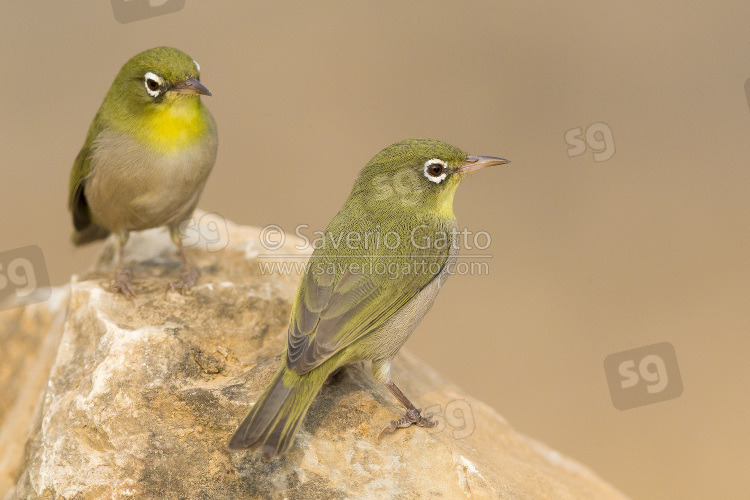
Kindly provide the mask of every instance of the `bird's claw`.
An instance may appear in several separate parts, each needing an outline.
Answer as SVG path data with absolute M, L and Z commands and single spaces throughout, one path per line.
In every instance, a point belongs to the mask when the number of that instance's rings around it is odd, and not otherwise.
M 116 271 L 114 280 L 111 285 L 111 291 L 114 293 L 119 293 L 128 299 L 133 299 L 135 296 L 131 281 L 132 272 L 128 269 Z
M 399 428 L 406 428 L 414 424 L 419 425 L 417 426 L 431 428 L 438 424 L 436 421 L 432 420 L 433 413 L 431 412 L 421 416 L 421 409 L 412 408 L 407 410 L 405 415 L 397 420 L 393 420 L 384 427 L 379 434 L 378 438 L 378 442 L 380 442 L 383 436 L 393 432 Z
M 191 266 L 184 271 L 180 280 L 170 282 L 167 286 L 167 292 L 174 292 L 176 291 L 183 294 L 194 286 L 201 274 L 197 268 Z

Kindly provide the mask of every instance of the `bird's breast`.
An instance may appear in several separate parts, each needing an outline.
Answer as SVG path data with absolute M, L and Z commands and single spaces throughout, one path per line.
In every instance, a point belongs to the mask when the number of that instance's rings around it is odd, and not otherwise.
M 215 161 L 217 144 L 215 136 L 210 136 L 199 142 L 171 152 L 163 153 L 145 146 L 131 135 L 105 129 L 96 139 L 92 148 L 91 172 L 86 181 L 85 192 L 94 219 L 98 224 L 112 231 L 145 229 L 178 222 L 189 215 L 195 205 Z

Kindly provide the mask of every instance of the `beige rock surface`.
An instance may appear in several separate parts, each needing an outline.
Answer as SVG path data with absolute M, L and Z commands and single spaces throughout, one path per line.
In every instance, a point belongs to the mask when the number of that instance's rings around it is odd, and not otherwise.
M 106 290 L 111 276 L 112 247 L 106 247 L 100 263 L 88 274 L 74 277 L 70 287 L 58 289 L 46 303 L 13 309 L 0 314 L 1 355 L 0 372 L 0 495 L 6 499 L 25 498 L 189 498 L 238 499 L 385 498 L 620 499 L 625 497 L 585 467 L 518 433 L 492 409 L 467 395 L 403 349 L 394 362 L 393 377 L 406 393 L 438 416 L 438 428 L 408 428 L 377 442 L 378 429 L 403 412 L 388 391 L 372 379 L 368 366 L 351 366 L 324 387 L 314 403 L 290 452 L 278 461 L 264 463 L 256 453 L 228 453 L 224 444 L 279 365 L 285 343 L 287 319 L 298 280 L 297 273 L 262 273 L 258 263 L 304 263 L 305 251 L 294 248 L 298 241 L 290 238 L 274 253 L 259 245 L 260 230 L 227 224 L 228 248 L 210 252 L 211 244 L 188 251 L 204 273 L 197 286 L 187 295 L 165 294 L 166 281 L 178 278 L 180 263 L 165 231 L 157 230 L 134 235 L 128 247 L 137 295 L 134 304 Z

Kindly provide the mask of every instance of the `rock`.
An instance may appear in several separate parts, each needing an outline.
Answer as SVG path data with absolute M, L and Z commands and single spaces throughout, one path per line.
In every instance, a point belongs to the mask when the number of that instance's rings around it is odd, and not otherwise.
M 39 418 L 50 369 L 55 359 L 65 320 L 69 290 L 67 286 L 54 289 L 50 298 L 41 303 L 32 295 L 23 303 L 15 304 L 16 308 L 0 311 L 0 496 L 13 486 L 24 462 L 24 448 L 29 434 L 35 431 L 33 423 Z
M 393 364 L 393 378 L 407 394 L 436 413 L 440 425 L 432 429 L 410 427 L 376 441 L 381 426 L 404 412 L 385 387 L 375 382 L 366 365 L 350 366 L 322 389 L 306 418 L 291 450 L 279 460 L 264 463 L 258 453 L 231 453 L 225 448 L 229 437 L 277 369 L 286 340 L 287 320 L 299 277 L 297 272 L 266 274 L 259 265 L 304 265 L 307 250 L 294 247 L 301 242 L 290 237 L 274 253 L 260 246 L 261 230 L 222 222 L 226 244 L 191 248 L 188 253 L 204 274 L 189 295 L 165 294 L 166 283 L 180 276 L 180 262 L 165 230 L 155 230 L 133 235 L 127 249 L 137 295 L 133 303 L 109 292 L 113 250 L 108 244 L 98 265 L 91 272 L 73 278 L 70 286 L 55 290 L 49 302 L 9 310 L 0 315 L 0 337 L 3 346 L 0 367 L 0 425 L 0 494 L 6 498 L 157 498 L 161 499 L 324 498 L 587 498 L 620 499 L 625 497 L 585 467 L 516 432 L 499 414 L 446 381 L 403 349 Z

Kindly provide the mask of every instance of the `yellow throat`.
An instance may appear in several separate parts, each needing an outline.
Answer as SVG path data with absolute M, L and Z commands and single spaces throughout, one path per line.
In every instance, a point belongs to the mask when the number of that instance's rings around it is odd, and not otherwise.
M 191 98 L 176 97 L 148 110 L 135 131 L 136 138 L 142 143 L 155 150 L 164 154 L 176 152 L 192 146 L 201 141 L 206 135 L 208 131 L 208 120 L 199 100 L 196 96 Z

